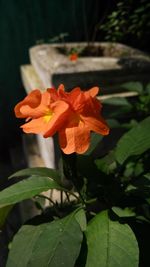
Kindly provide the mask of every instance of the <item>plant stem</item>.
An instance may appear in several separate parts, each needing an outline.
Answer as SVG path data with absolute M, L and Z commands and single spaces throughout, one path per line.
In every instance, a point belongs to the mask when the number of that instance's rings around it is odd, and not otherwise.
M 63 191 L 60 191 L 60 202 L 62 208 L 63 205 Z
M 50 198 L 44 195 L 37 195 L 38 197 L 43 198 L 49 200 L 49 202 L 53 204 L 55 207 L 55 202 Z
M 65 192 L 66 197 L 68 202 L 71 203 L 68 193 L 69 192 Z
M 80 187 L 77 175 L 77 157 L 76 153 L 73 153 L 69 155 L 65 154 L 62 152 L 63 169 L 63 173 L 65 177 L 68 181 L 70 180 L 73 184 L 80 197 L 80 201 L 81 200 L 84 205 L 85 203 L 84 199 L 81 193 L 80 192 Z M 73 195 L 77 198 L 77 196 L 73 193 L 69 191 L 69 193 Z M 79 198 L 78 199 L 79 201 Z

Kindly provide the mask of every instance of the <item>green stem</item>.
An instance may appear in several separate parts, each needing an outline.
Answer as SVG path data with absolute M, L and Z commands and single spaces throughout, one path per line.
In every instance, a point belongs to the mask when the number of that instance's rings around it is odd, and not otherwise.
M 76 153 L 73 153 L 69 155 L 65 154 L 62 152 L 63 169 L 63 171 L 64 175 L 67 180 L 72 182 L 74 186 L 80 197 L 81 202 L 84 204 L 85 204 L 84 198 L 83 197 L 81 193 L 80 192 L 80 181 L 78 181 L 77 170 L 77 157 Z M 73 196 L 73 193 L 69 191 L 69 194 L 70 192 Z M 74 196 L 76 197 L 75 193 Z
M 97 200 L 97 198 L 92 198 L 94 199 L 90 199 L 86 201 L 86 204 L 90 204 L 96 202 Z

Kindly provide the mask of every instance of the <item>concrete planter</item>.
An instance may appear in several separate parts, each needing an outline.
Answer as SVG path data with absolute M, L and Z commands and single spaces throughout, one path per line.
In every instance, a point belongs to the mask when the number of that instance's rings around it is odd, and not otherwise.
M 108 93 L 120 92 L 119 85 L 125 82 L 138 80 L 139 81 L 145 82 L 149 81 L 150 61 L 150 57 L 142 52 L 138 50 L 132 48 L 118 43 L 95 43 L 94 46 L 96 48 L 100 51 L 100 56 L 89 57 L 85 56 L 79 56 L 78 60 L 74 62 L 70 61 L 69 56 L 64 54 L 62 51 L 68 51 L 72 48 L 79 50 L 83 50 L 88 45 L 85 43 L 69 43 L 65 44 L 45 44 L 32 47 L 29 52 L 30 56 L 31 63 L 38 75 L 44 86 L 44 87 L 55 86 L 57 87 L 60 83 L 64 83 L 65 87 L 69 89 L 79 85 L 82 89 L 91 87 L 96 85 L 104 89 L 102 90 L 103 94 Z

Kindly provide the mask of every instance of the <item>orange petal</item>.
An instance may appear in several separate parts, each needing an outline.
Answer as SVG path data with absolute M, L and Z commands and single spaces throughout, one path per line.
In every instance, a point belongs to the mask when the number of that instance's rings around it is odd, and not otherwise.
M 53 88 L 48 88 L 47 91 L 50 95 L 50 97 L 51 103 L 58 100 L 59 98 L 59 96 L 57 90 Z
M 40 104 L 41 100 L 41 94 L 40 90 L 36 89 L 37 90 L 33 90 L 29 95 L 24 98 L 24 100 L 20 101 L 15 107 L 14 109 L 16 117 L 19 118 L 26 118 L 26 115 L 21 113 L 20 109 L 22 106 L 27 105 L 31 107 L 31 108 L 35 108 Z
M 52 116 L 49 116 L 50 119 L 48 121 L 47 117 L 45 120 L 45 116 L 35 119 L 21 126 L 22 129 L 23 127 L 23 131 L 27 133 L 43 134 L 45 138 L 53 135 L 62 127 L 62 125 L 67 118 L 68 116 L 67 112 L 68 110 L 68 104 L 62 101 L 59 101 L 55 103 L 55 107 L 53 107 L 53 112 Z
M 90 89 L 87 91 L 83 93 L 88 94 L 92 97 L 95 97 L 98 93 L 99 92 L 99 88 L 98 87 L 94 87 Z
M 79 87 L 75 88 L 70 92 L 69 98 L 68 96 L 69 102 L 72 105 L 73 109 L 79 113 L 80 113 L 85 105 L 86 101 L 85 95 L 84 94 Z
M 70 154 L 75 152 L 79 154 L 81 154 L 85 152 L 89 148 L 90 142 L 90 133 L 88 129 L 81 123 L 80 126 L 63 129 L 64 130 L 59 131 L 59 140 L 60 146 L 64 153 L 66 154 Z
M 43 116 L 44 116 L 45 113 L 48 112 L 50 104 L 50 93 L 48 91 L 44 92 L 41 96 L 41 101 L 37 107 L 33 108 L 32 107 L 31 105 L 30 107 L 30 103 L 25 104 L 27 105 L 23 105 L 20 107 L 20 111 L 22 115 L 23 114 L 26 117 L 37 118 Z
M 62 101 L 57 101 L 51 105 L 53 111 L 53 115 L 51 119 L 48 124 L 48 128 L 46 132 L 44 134 L 45 139 L 47 137 L 52 136 L 63 127 L 64 123 L 68 120 L 70 109 L 69 111 L 69 106 L 66 102 Z
M 63 84 L 60 84 L 58 88 L 58 93 L 66 91 L 65 90 L 65 88 Z
M 48 124 L 47 123 L 43 118 L 44 117 L 39 117 L 41 118 L 34 119 L 27 123 L 26 123 L 23 125 L 21 127 L 25 133 L 43 134 L 46 130 L 47 131 Z
M 92 117 L 85 117 L 81 116 L 82 120 L 83 120 L 90 131 L 93 131 L 102 135 L 108 135 L 109 133 L 109 128 L 107 124 L 104 119 L 100 116 L 98 118 Z

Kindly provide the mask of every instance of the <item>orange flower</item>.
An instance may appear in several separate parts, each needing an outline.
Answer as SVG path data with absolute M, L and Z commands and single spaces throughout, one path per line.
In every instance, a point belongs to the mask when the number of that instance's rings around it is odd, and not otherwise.
M 79 88 L 75 88 L 70 92 L 68 93 L 64 91 L 64 86 L 60 84 L 58 90 L 52 89 L 48 89 L 42 95 L 39 90 L 35 90 L 30 93 L 25 99 L 16 105 L 15 109 L 15 113 L 17 117 L 22 118 L 26 118 L 30 121 L 21 126 L 24 132 L 29 133 L 41 133 L 45 137 L 53 136 L 57 131 L 59 135 L 59 142 L 61 148 L 65 154 L 70 154 L 74 152 L 82 154 L 88 149 L 90 142 L 90 132 L 93 131 L 99 134 L 106 135 L 109 133 L 109 129 L 106 123 L 100 114 L 101 109 L 102 107 L 99 101 L 96 99 L 99 89 L 96 87 L 84 92 Z
M 77 61 L 78 57 L 78 54 L 77 53 L 73 53 L 69 55 L 69 59 L 72 61 Z

